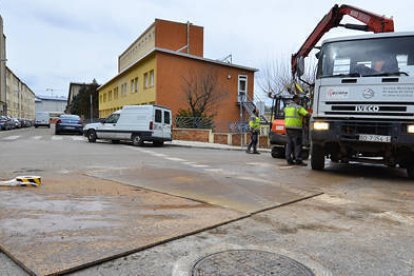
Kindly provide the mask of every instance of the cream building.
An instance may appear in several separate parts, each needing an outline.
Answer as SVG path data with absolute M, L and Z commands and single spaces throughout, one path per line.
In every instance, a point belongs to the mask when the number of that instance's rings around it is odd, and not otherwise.
M 6 95 L 6 64 L 5 66 L 6 60 L 6 53 L 5 44 L 6 38 L 3 32 L 3 21 L 1 15 L 0 18 L 0 114 L 7 114 Z
M 7 116 L 18 118 L 35 119 L 35 95 L 33 91 L 24 83 L 6 66 L 6 88 Z

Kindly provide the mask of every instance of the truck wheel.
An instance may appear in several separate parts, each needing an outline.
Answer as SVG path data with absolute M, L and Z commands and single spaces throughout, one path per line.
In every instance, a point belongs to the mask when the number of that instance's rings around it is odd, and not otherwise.
M 313 170 L 322 170 L 324 169 L 325 161 L 324 151 L 322 146 L 318 145 L 312 145 L 311 154 L 311 166 Z
M 285 157 L 285 149 L 283 148 L 277 147 L 273 147 L 271 151 L 271 155 L 273 158 L 284 159 Z
M 411 164 L 408 164 L 406 168 L 408 177 L 411 179 L 414 179 L 414 163 L 409 163 Z
M 120 140 L 111 140 L 112 144 L 119 144 L 120 142 Z
M 96 142 L 97 136 L 95 130 L 89 130 L 87 133 L 87 137 L 89 142 L 93 143 Z
M 142 146 L 143 142 L 141 136 L 137 134 L 134 134 L 132 137 L 132 142 L 134 146 Z

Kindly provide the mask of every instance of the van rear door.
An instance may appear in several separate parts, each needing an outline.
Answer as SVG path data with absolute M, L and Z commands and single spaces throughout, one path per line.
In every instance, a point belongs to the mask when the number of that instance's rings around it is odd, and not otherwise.
M 163 137 L 169 139 L 171 139 L 172 135 L 171 130 L 171 111 L 167 110 L 164 110 L 163 113 Z
M 153 132 L 153 137 L 163 137 L 163 116 L 162 109 L 158 108 L 156 108 L 154 109 L 154 113 Z

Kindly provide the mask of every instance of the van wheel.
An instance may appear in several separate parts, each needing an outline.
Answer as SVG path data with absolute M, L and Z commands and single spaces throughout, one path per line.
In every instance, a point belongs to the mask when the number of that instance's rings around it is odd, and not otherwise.
M 132 137 L 132 142 L 134 146 L 142 146 L 143 142 L 141 136 L 137 134 L 134 134 Z
M 87 133 L 87 137 L 89 142 L 93 143 L 96 142 L 97 136 L 95 130 L 89 130 Z
M 313 144 L 311 150 L 311 166 L 313 170 L 323 170 L 325 165 L 325 159 L 324 150 L 322 146 Z
M 153 146 L 158 147 L 162 147 L 164 145 L 164 141 L 153 141 Z

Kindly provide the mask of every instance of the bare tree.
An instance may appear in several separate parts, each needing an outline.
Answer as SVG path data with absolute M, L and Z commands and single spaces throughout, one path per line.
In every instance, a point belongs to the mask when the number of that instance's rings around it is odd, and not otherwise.
M 194 117 L 212 117 L 216 115 L 217 106 L 228 94 L 218 85 L 218 73 L 212 68 L 208 68 L 204 70 L 189 71 L 187 75 L 183 77 L 183 89 L 185 93 L 184 97 L 188 107 L 188 110 L 180 110 L 178 114 Z
M 292 93 L 295 84 L 292 78 L 290 64 L 286 62 L 281 62 L 279 58 L 279 60 L 275 60 L 262 70 L 259 76 L 258 80 L 258 84 L 262 91 L 270 97 L 281 94 L 285 91 L 287 93 Z M 302 78 L 302 80 L 306 81 L 301 83 L 303 89 L 311 93 L 311 87 L 308 85 L 314 82 L 316 66 L 316 62 L 309 62 L 304 75 Z
M 277 95 L 283 92 L 288 87 L 290 87 L 292 80 L 290 72 L 290 65 L 279 60 L 274 60 L 273 62 L 268 64 L 265 68 L 261 70 L 257 79 L 258 81 L 258 85 L 263 92 L 267 94 L 272 96 Z

